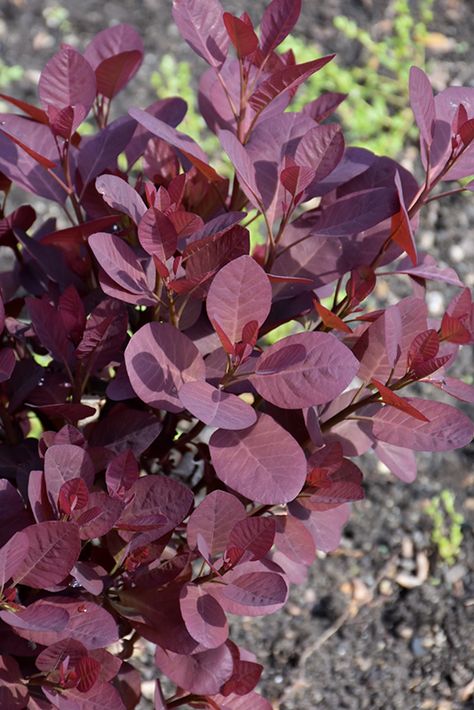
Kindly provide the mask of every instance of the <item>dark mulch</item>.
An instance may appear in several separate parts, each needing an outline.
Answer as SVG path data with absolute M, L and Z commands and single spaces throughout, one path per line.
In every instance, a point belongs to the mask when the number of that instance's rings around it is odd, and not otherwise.
M 259 620 L 251 619 L 233 623 L 233 632 L 238 641 L 255 651 L 266 667 L 260 690 L 282 710 L 308 710 L 317 706 L 326 710 L 455 710 L 474 707 L 474 449 L 443 455 L 420 455 L 418 480 L 409 487 L 378 470 L 368 459 L 367 500 L 355 506 L 352 518 L 346 529 L 340 551 L 315 562 L 306 585 L 293 589 L 288 607 L 279 614 Z M 114 21 L 135 23 L 144 38 L 147 55 L 139 79 L 122 101 L 144 106 L 153 99 L 148 81 L 160 55 L 166 51 L 191 60 L 191 55 L 172 24 L 170 0 L 113 0 L 106 2 L 63 0 L 62 7 L 68 9 L 66 41 L 82 45 L 96 32 Z M 33 98 L 36 74 L 64 37 L 62 30 L 45 21 L 52 3 L 39 0 L 2 0 L 0 18 L 0 55 L 7 64 L 19 63 L 30 70 L 16 91 Z M 460 197 L 442 205 L 432 204 L 419 235 L 422 247 L 454 265 L 472 287 L 474 280 L 474 200 Z M 340 37 L 331 25 L 333 16 L 344 13 L 368 28 L 390 19 L 390 3 L 386 0 L 305 0 L 298 30 L 326 51 L 336 51 L 348 65 L 365 60 L 359 46 Z M 453 40 L 451 50 L 433 55 L 433 78 L 437 89 L 450 82 L 472 84 L 473 45 L 462 55 L 454 50 L 462 42 L 470 43 L 474 34 L 474 8 L 471 0 L 437 0 L 434 30 Z M 456 493 L 456 507 L 465 515 L 463 550 L 453 569 L 448 567 L 437 555 L 431 541 L 431 522 L 425 511 L 428 502 L 445 487 Z M 262 1 L 224 0 L 226 9 L 259 15 Z M 437 284 L 431 288 L 430 303 L 434 311 L 441 310 L 445 290 Z M 464 352 L 458 374 L 472 374 L 472 353 Z M 411 588 L 415 576 L 426 581 Z

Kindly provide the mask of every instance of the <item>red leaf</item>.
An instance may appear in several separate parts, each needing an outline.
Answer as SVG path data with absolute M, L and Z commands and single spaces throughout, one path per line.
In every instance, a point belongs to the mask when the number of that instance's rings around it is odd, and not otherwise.
M 294 91 L 302 83 L 313 74 L 321 69 L 326 64 L 333 59 L 335 55 L 333 54 L 298 65 L 289 66 L 275 72 L 265 81 L 259 85 L 255 92 L 249 97 L 249 103 L 256 112 L 258 116 L 273 100 L 286 91 Z
M 263 558 L 269 551 L 273 545 L 275 534 L 275 520 L 271 517 L 248 517 L 236 523 L 231 532 L 228 544 L 230 548 L 235 547 L 241 552 L 241 556 L 245 553 L 245 559 L 256 560 Z
M 446 341 L 459 344 L 466 344 L 470 342 L 471 338 L 470 332 L 460 320 L 452 316 L 448 313 L 445 313 L 442 320 L 441 327 L 441 337 Z
M 416 365 L 430 360 L 437 355 L 439 348 L 439 338 L 437 333 L 434 329 L 430 329 L 416 335 L 409 348 L 407 358 L 407 365 L 408 369 L 412 369 Z
M 74 510 L 79 510 L 83 508 L 87 505 L 89 497 L 89 493 L 86 485 L 83 479 L 79 478 L 74 478 L 66 481 L 60 488 L 58 499 L 58 506 L 61 513 L 68 515 Z
M 56 167 L 56 163 L 50 160 L 37 152 L 28 146 L 19 139 L 0 128 L 0 133 L 7 137 L 10 140 L 17 145 L 23 150 L 38 163 L 47 169 L 51 169 Z
M 395 182 L 398 192 L 400 204 L 400 208 L 398 212 L 391 217 L 391 237 L 396 244 L 408 254 L 414 266 L 417 264 L 417 255 L 415 242 L 411 224 L 405 205 L 399 173 L 397 172 L 395 178 Z
M 372 377 L 371 382 L 375 385 L 379 392 L 384 403 L 388 405 L 396 408 L 423 422 L 429 422 L 430 420 L 423 414 L 407 402 L 407 400 L 400 397 L 382 383 Z
M 258 48 L 258 38 L 252 27 L 237 17 L 225 11 L 223 17 L 224 24 L 230 39 L 236 50 L 238 58 L 241 59 L 253 53 Z
M 81 692 L 88 692 L 94 685 L 98 679 L 101 665 L 97 660 L 89 656 L 81 656 L 75 667 L 75 670 L 79 677 L 79 681 L 76 688 Z
M 326 327 L 348 333 L 352 333 L 350 327 L 338 316 L 324 306 L 319 302 L 313 299 L 313 304 L 323 323 Z

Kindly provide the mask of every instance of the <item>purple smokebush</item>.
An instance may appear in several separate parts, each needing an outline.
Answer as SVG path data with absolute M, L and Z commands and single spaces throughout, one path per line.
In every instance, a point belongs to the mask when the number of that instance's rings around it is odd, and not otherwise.
M 154 708 L 194 707 L 233 710 L 270 708 L 269 703 L 254 692 L 262 670 L 252 653 L 230 641 L 227 614 L 255 616 L 273 613 L 285 604 L 290 583 L 301 582 L 317 551 L 336 548 L 352 502 L 363 498 L 363 475 L 354 459 L 370 450 L 406 483 L 416 476 L 414 451 L 446 451 L 467 445 L 473 434 L 472 422 L 453 405 L 409 395 L 413 382 L 422 396 L 434 387 L 461 401 L 474 402 L 474 388 L 448 374 L 461 345 L 473 343 L 474 320 L 471 294 L 452 269 L 438 266 L 432 257 L 417 251 L 414 235 L 423 205 L 440 194 L 439 183 L 474 175 L 474 88 L 449 88 L 434 97 L 427 76 L 417 67 L 410 74 L 410 101 L 419 130 L 424 177 L 421 182 L 394 160 L 345 145 L 340 125 L 327 121 L 344 97 L 324 93 L 295 114 L 290 104 L 299 86 L 332 59 L 332 55 L 298 65 L 292 52 L 275 52 L 297 21 L 301 4 L 294 0 L 272 0 L 256 32 L 246 12 L 239 18 L 223 12 L 218 0 L 174 0 L 174 18 L 183 37 L 209 66 L 200 83 L 198 102 L 207 125 L 218 137 L 233 170 L 231 180 L 218 174 L 199 145 L 177 129 L 187 110 L 181 98 L 168 98 L 110 121 L 112 99 L 136 73 L 144 56 L 141 39 L 124 24 L 100 32 L 82 53 L 63 45 L 43 69 L 38 86 L 40 107 L 3 95 L 18 111 L 0 116 L 0 186 L 6 196 L 1 216 L 0 383 L 0 706 L 7 709 L 135 708 L 140 696 L 140 676 L 128 661 L 139 636 L 156 644 L 156 669 L 176 685 L 176 693 L 166 699 L 157 679 Z M 69 226 L 58 228 L 53 218 L 39 224 L 31 204 L 7 213 L 5 206 L 11 184 L 62 207 Z M 366 302 L 378 279 L 390 279 L 404 278 L 412 294 L 388 308 L 372 311 Z M 456 292 L 442 319 L 429 318 L 424 298 L 427 279 L 451 284 Z M 247 225 L 257 215 L 263 216 L 263 242 L 252 245 Z M 266 337 L 291 320 L 304 326 L 279 339 Z M 77 131 L 88 116 L 96 123 L 96 133 L 86 136 Z

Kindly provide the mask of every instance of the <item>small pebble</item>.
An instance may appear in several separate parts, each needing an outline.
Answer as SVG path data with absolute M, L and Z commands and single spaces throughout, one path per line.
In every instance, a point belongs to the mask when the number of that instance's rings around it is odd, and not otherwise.
M 423 645 L 423 640 L 416 636 L 411 639 L 410 648 L 412 652 L 415 657 L 420 657 L 425 655 L 426 651 Z

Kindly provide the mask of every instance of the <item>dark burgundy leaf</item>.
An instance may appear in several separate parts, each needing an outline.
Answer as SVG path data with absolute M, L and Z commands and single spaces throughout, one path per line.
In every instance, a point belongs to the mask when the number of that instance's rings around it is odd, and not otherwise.
M 117 522 L 123 510 L 123 504 L 119 499 L 109 497 L 104 491 L 93 491 L 89 496 L 87 505 L 74 514 L 74 519 L 80 528 L 80 536 L 82 540 L 98 538 L 108 533 Z
M 286 601 L 288 593 L 288 587 L 282 575 L 259 566 L 258 562 L 246 562 L 225 575 L 226 585 L 219 585 L 216 595 L 222 606 L 227 612 L 249 616 L 259 616 L 273 613 L 282 607 Z
M 318 98 L 307 104 L 303 107 L 302 112 L 312 118 L 319 124 L 335 112 L 338 106 L 347 98 L 347 94 L 332 92 L 327 92 L 320 95 Z
M 48 646 L 67 639 L 80 642 L 88 651 L 103 648 L 114 643 L 118 640 L 117 625 L 112 615 L 102 607 L 90 601 L 66 597 L 50 596 L 38 603 L 52 608 L 59 618 L 60 612 L 69 616 L 67 623 L 61 630 L 46 629 L 39 631 L 17 630 L 23 638 L 28 638 L 42 645 Z
M 45 481 L 49 500 L 53 510 L 58 510 L 58 499 L 59 493 L 64 483 L 69 480 L 79 478 L 83 479 L 87 489 L 91 488 L 94 480 L 94 467 L 89 455 L 85 450 L 78 446 L 70 444 L 56 444 L 48 448 L 45 454 L 45 462 L 44 466 L 45 474 Z

